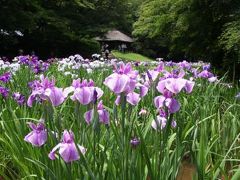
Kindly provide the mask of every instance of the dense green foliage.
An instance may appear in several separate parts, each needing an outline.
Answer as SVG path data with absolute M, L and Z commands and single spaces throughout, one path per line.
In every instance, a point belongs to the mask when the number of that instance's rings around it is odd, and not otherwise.
M 145 1 L 142 5 L 139 14 L 139 18 L 134 25 L 134 34 L 138 39 L 141 45 L 140 49 L 146 53 L 153 55 L 167 58 L 180 59 L 184 58 L 193 60 L 200 59 L 206 61 L 210 61 L 218 65 L 222 63 L 224 59 L 227 59 L 229 66 L 233 61 L 237 62 L 240 59 L 239 54 L 240 51 L 239 46 L 240 45 L 239 24 L 240 0 L 227 0 L 223 1 L 215 0 L 208 0 L 204 1 L 200 0 L 152 0 L 150 1 Z
M 133 34 L 137 40 L 133 45 L 133 49 L 150 57 L 160 57 L 170 59 L 180 60 L 184 59 L 210 61 L 215 65 L 223 67 L 221 72 L 225 73 L 228 70 L 233 73 L 233 79 L 237 74 L 235 72 L 240 70 L 239 60 L 240 58 L 240 30 L 240 0 L 234 0 L 157 0 L 69 0 L 48 1 L 34 0 L 11 0 L 13 1 L 2 0 L 0 3 L 0 30 L 7 32 L 11 35 L 5 35 L 0 32 L 0 55 L 15 56 L 20 48 L 27 53 L 35 52 L 43 57 L 56 56 L 67 56 L 71 54 L 79 53 L 84 56 L 88 56 L 93 53 L 100 51 L 100 45 L 92 38 L 103 34 L 110 29 L 118 29 L 130 35 Z M 25 36 L 16 36 L 15 30 L 21 31 Z
M 104 94 L 102 98 L 104 105 L 110 115 L 110 125 L 102 125 L 98 123 L 99 117 L 96 113 L 96 104 L 82 105 L 68 97 L 62 105 L 54 107 L 47 101 L 36 103 L 30 108 L 25 104 L 20 106 L 11 97 L 7 98 L 0 97 L 0 179 L 40 179 L 96 179 L 176 179 L 181 170 L 181 166 L 185 163 L 192 166 L 196 179 L 239 179 L 240 173 L 239 166 L 240 112 L 238 86 L 227 84 L 225 76 L 214 82 L 210 83 L 206 79 L 196 78 L 194 88 L 191 94 L 180 93 L 177 97 L 181 105 L 180 111 L 170 115 L 166 127 L 158 131 L 154 130 L 151 124 L 159 113 L 154 106 L 153 99 L 160 94 L 156 89 L 156 80 L 150 88 L 147 95 L 135 106 L 126 103 L 125 94 L 121 94 L 121 106 L 116 106 L 114 102 L 116 97 L 103 83 L 106 77 L 112 73 L 110 66 L 93 69 L 84 69 L 84 65 L 79 69 L 68 68 L 63 71 L 55 63 L 43 75 L 55 78 L 57 86 L 63 88 L 70 86 L 73 79 L 71 73 L 82 79 L 93 79 L 96 85 L 104 90 Z M 218 66 L 222 66 L 233 74 L 233 80 L 238 76 L 240 60 L 240 0 L 234 0 L 64 0 L 0 0 L 0 55 L 15 56 L 20 48 L 26 53 L 33 51 L 45 58 L 52 56 L 65 56 L 76 53 L 87 56 L 100 50 L 100 44 L 92 38 L 99 35 L 110 29 L 119 29 L 129 34 L 133 33 L 137 41 L 133 44 L 136 50 L 152 57 L 162 57 L 166 59 L 183 59 L 209 61 Z M 60 140 L 63 129 L 70 129 L 74 132 L 76 142 L 86 147 L 87 151 L 86 155 L 81 155 L 80 160 L 72 163 L 65 163 L 59 155 L 53 162 L 47 155 Z M 21 66 L 19 71 L 12 75 L 12 80 L 5 84 L 1 82 L 0 86 L 10 88 L 10 93 L 21 92 L 27 99 L 32 91 L 28 88 L 29 82 L 39 78 L 26 66 Z M 26 122 L 37 122 L 42 117 L 48 130 L 48 140 L 46 144 L 38 148 L 24 141 L 24 137 L 30 132 Z M 147 59 L 135 53 L 121 53 L 113 50 L 113 55 L 126 60 Z M 94 107 L 94 122 L 88 126 L 84 119 L 84 112 Z M 151 66 L 136 66 L 137 71 L 149 73 Z M 130 142 L 136 136 L 141 143 L 133 146 Z M 176 120 L 177 127 L 170 128 L 172 120 Z M 188 79 L 193 78 L 189 75 L 194 72 L 190 71 L 186 73 Z M 142 109 L 146 110 L 146 114 L 140 115 Z M 165 70 L 171 70 L 170 66 Z M 0 74 L 6 72 L 1 70 Z M 204 67 L 195 67 L 201 69 Z
M 104 91 L 103 101 L 110 114 L 110 126 L 100 125 L 99 129 L 95 128 L 94 124 L 87 125 L 84 119 L 84 114 L 89 107 L 82 105 L 69 99 L 59 107 L 52 107 L 50 103 L 35 103 L 33 107 L 19 106 L 12 98 L 5 99 L 0 96 L 0 175 L 6 179 L 30 179 L 34 178 L 53 179 L 87 179 L 175 179 L 180 170 L 181 163 L 186 161 L 193 166 L 197 179 L 226 179 L 231 175 L 239 176 L 239 130 L 240 126 L 239 119 L 240 104 L 234 97 L 239 90 L 237 87 L 230 87 L 224 83 L 224 79 L 214 83 L 210 83 L 205 79 L 198 79 L 192 93 L 188 95 L 184 93 L 179 94 L 178 98 L 181 103 L 181 110 L 173 116 L 177 123 L 177 128 L 166 128 L 160 131 L 156 131 L 151 127 L 151 123 L 156 117 L 157 111 L 153 104 L 153 97 L 159 94 L 153 87 L 148 94 L 138 105 L 115 106 L 114 101 L 116 97 L 107 87 L 102 84 L 106 76 L 112 73 L 111 69 L 104 71 L 100 69 L 95 69 L 92 74 L 87 74 L 85 69 L 76 71 L 80 78 L 93 79 Z M 53 130 L 61 134 L 63 129 L 70 129 L 74 132 L 76 142 L 87 148 L 86 156 L 81 156 L 80 160 L 72 163 L 66 163 L 59 157 L 52 162 L 47 155 L 59 141 L 60 137 L 49 134 L 47 143 L 42 147 L 34 147 L 23 140 L 25 135 L 29 133 L 27 122 L 36 122 L 43 116 L 49 132 Z M 28 97 L 30 91 L 27 87 L 28 82 L 35 79 L 35 75 L 28 68 L 22 67 L 13 77 L 14 81 L 10 82 L 6 85 L 13 92 L 19 91 Z M 71 76 L 67 76 L 57 70 L 56 66 L 52 65 L 46 73 L 49 77 L 54 76 L 59 87 L 68 87 L 71 83 Z M 130 139 L 135 136 L 141 140 L 140 145 L 134 148 L 130 144 Z M 139 111 L 143 108 L 147 110 L 147 114 L 139 116 Z M 121 117 L 126 122 L 125 129 L 120 125 Z M 142 71 L 150 67 L 137 67 Z M 121 141 L 123 133 L 126 141 Z
M 49 55 L 65 56 L 76 53 L 80 53 L 83 55 L 88 55 L 99 51 L 99 45 L 92 38 L 107 31 L 108 29 L 115 28 L 131 33 L 132 15 L 127 7 L 131 7 L 127 0 L 105 0 L 101 1 L 89 0 L 60 0 L 56 1 L 26 0 L 14 0 L 10 1 L 4 0 L 0 2 L 0 29 L 5 31 L 11 35 L 0 34 L 1 51 L 0 55 L 8 55 L 12 56 L 16 55 L 18 49 L 23 49 L 27 53 L 34 51 L 38 54 L 49 57 Z M 21 31 L 25 36 L 18 36 L 14 33 L 15 29 Z

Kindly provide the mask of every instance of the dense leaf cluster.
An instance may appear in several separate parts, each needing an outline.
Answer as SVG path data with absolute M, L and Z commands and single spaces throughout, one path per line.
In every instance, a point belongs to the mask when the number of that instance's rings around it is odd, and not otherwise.
M 240 50 L 240 22 L 239 20 L 240 4 L 239 0 L 177 0 L 152 0 L 150 1 L 145 1 L 141 7 L 138 20 L 135 22 L 133 34 L 137 37 L 141 45 L 139 49 L 146 53 L 157 56 L 177 59 L 181 59 L 185 58 L 190 59 L 198 59 L 210 61 L 216 64 L 220 64 L 223 60 L 227 59 L 229 64 L 231 64 L 232 60 L 236 61 L 240 58 L 238 54 Z
M 1 48 L 0 55 L 9 55 L 14 56 L 19 49 L 23 49 L 25 53 L 29 53 L 32 51 L 44 57 L 49 57 L 50 55 L 59 56 L 66 56 L 75 53 L 80 53 L 85 56 L 90 54 L 99 50 L 99 44 L 95 41 L 92 38 L 107 31 L 108 29 L 117 28 L 131 33 L 132 16 L 127 7 L 130 7 L 126 0 L 74 0 L 10 0 L 12 1 L 2 0 L 0 2 L 0 50 Z M 16 30 L 21 32 L 24 36 L 20 36 L 15 33 Z

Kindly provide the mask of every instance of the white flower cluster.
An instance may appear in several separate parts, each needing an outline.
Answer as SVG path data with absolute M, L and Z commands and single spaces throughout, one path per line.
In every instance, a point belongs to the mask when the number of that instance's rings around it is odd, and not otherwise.
M 105 60 L 98 54 L 93 54 L 91 60 L 87 59 L 84 59 L 81 55 L 77 54 L 75 55 L 70 56 L 67 58 L 56 58 L 54 62 L 57 65 L 58 71 L 62 72 L 66 76 L 70 76 L 73 78 L 78 78 L 78 73 L 80 69 L 85 69 L 87 73 L 92 73 L 96 70 L 99 69 L 102 71 L 112 69 L 113 66 L 118 66 L 125 62 L 121 59 L 117 59 Z M 12 63 L 4 61 L 0 57 L 0 70 L 6 70 L 11 72 L 14 73 L 20 69 L 20 62 L 19 60 L 16 56 L 13 60 L 12 58 Z M 167 61 L 163 61 L 165 65 L 175 65 L 190 66 L 201 67 L 204 65 L 208 65 L 208 63 L 204 63 L 201 61 L 194 63 L 189 63 L 185 61 L 179 63 L 175 63 L 171 61 L 165 62 Z M 130 63 L 134 66 L 148 66 L 152 67 L 158 65 L 163 59 L 164 58 L 159 58 L 155 60 L 157 61 L 146 61 L 137 62 L 135 61 Z M 42 62 L 41 60 L 38 62 Z
M 73 69 L 74 70 L 78 70 L 82 68 L 86 70 L 88 74 L 93 72 L 93 70 L 98 69 L 105 70 L 112 66 L 112 65 L 111 61 L 104 61 L 96 60 L 92 61 L 88 59 L 85 59 L 81 56 L 77 54 L 78 55 L 71 56 L 67 58 L 64 58 L 58 61 L 57 62 L 58 67 L 58 71 L 64 72 L 65 75 L 73 75 L 73 76 L 75 75 L 71 73 Z
M 0 70 L 6 70 L 11 72 L 14 73 L 20 69 L 20 64 L 17 62 L 11 63 L 7 61 L 2 61 L 4 60 L 0 59 Z

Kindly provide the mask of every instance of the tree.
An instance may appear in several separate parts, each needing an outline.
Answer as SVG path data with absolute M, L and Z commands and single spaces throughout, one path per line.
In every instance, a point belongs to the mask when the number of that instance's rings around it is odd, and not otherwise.
M 4 55 L 8 54 L 13 56 L 17 54 L 17 49 L 24 49 L 26 53 L 30 53 L 33 50 L 42 56 L 48 57 L 52 50 L 56 56 L 66 56 L 73 53 L 80 53 L 83 55 L 88 55 L 99 50 L 99 44 L 92 38 L 105 32 L 110 29 L 116 28 L 124 31 L 130 34 L 132 25 L 132 14 L 129 8 L 131 7 L 129 3 L 132 0 L 104 0 L 100 1 L 94 0 L 37 0 L 10 0 L 12 1 L 2 0 L 0 3 L 0 29 L 9 33 L 9 35 L 0 34 L 0 48 L 1 50 L 0 55 Z M 17 36 L 13 33 L 16 29 L 22 32 L 24 36 L 21 37 Z
M 231 19 L 236 16 L 236 10 L 239 10 L 240 1 L 236 0 L 227 0 L 223 1 L 215 0 L 207 0 L 203 1 L 199 0 L 154 0 L 152 1 L 146 1 L 141 7 L 138 20 L 134 25 L 134 31 L 133 33 L 147 48 L 152 49 L 152 45 L 148 43 L 150 41 L 161 50 L 165 50 L 165 57 L 169 58 L 180 59 L 184 58 L 193 59 L 201 59 L 212 62 L 218 65 L 225 53 L 219 45 L 219 38 L 226 27 L 225 24 L 233 20 Z

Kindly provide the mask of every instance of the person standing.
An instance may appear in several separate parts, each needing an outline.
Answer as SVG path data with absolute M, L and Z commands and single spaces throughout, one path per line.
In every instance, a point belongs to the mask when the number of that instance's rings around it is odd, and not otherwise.
M 121 53 L 122 51 L 122 49 L 121 45 L 118 45 L 118 49 Z
M 124 43 L 122 43 L 121 48 L 123 53 L 125 53 L 127 48 L 127 45 Z
M 110 51 L 109 51 L 107 47 L 105 50 L 105 57 L 108 61 Z

